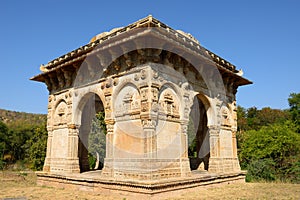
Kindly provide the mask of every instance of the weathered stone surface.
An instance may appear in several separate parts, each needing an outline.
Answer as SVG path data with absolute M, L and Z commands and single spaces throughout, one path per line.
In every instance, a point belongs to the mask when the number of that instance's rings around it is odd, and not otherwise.
M 191 118 L 196 128 L 197 156 L 203 162 L 197 170 L 207 170 L 211 173 L 240 172 L 240 168 L 237 156 L 236 138 L 235 134 L 237 125 L 235 95 L 239 86 L 252 83 L 242 77 L 239 71 L 230 63 L 200 46 L 199 42 L 191 36 L 180 31 L 176 31 L 150 16 L 126 27 L 119 28 L 93 38 L 90 43 L 55 60 L 42 67 L 43 73 L 31 79 L 38 81 L 45 82 L 49 90 L 48 117 L 47 127 L 48 131 L 47 153 L 43 172 L 50 174 L 75 174 L 89 170 L 88 161 L 88 137 L 91 127 L 91 121 L 95 114 L 100 111 L 105 112 L 105 121 L 107 130 L 106 139 L 106 155 L 104 161 L 104 167 L 101 173 L 97 174 L 98 178 L 120 180 L 143 181 L 162 180 L 168 178 L 182 178 L 192 176 L 188 156 L 188 129 Z M 47 177 L 40 180 L 45 182 Z

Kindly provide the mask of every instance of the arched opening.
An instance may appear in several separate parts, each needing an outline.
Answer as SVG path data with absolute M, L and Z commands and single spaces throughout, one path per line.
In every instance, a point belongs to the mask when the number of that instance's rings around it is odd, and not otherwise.
M 189 143 L 188 154 L 190 162 L 190 166 L 191 170 L 208 170 L 209 166 L 210 149 L 208 128 L 207 105 L 203 101 L 201 96 L 197 95 L 194 99 L 194 102 L 190 112 L 188 128 L 188 141 Z
M 91 93 L 84 98 L 85 102 L 82 108 L 81 119 L 81 124 L 79 132 L 78 156 L 79 158 L 80 172 L 84 172 L 92 170 L 99 170 L 103 168 L 104 162 L 106 137 L 105 139 L 106 131 L 106 126 L 104 120 L 105 113 L 104 112 L 104 107 L 102 102 L 98 95 Z

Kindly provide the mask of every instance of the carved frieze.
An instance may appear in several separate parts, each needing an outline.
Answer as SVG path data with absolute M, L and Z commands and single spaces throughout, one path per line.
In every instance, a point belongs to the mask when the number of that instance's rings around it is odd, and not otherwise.
M 176 100 L 175 99 L 174 95 L 170 90 L 169 92 L 167 88 L 166 91 L 162 93 L 160 99 L 159 104 L 161 109 L 162 115 L 163 113 L 166 117 L 166 120 L 175 120 L 180 118 L 179 111 L 179 102 Z
M 140 89 L 141 93 L 141 101 L 147 101 L 148 99 L 148 87 L 144 87 Z
M 53 118 L 54 120 L 54 126 L 59 126 L 66 125 L 67 123 L 67 119 L 68 109 L 67 105 L 65 101 L 61 101 L 57 106 L 55 110 Z
M 227 106 L 223 105 L 221 108 L 220 113 L 221 111 L 221 126 L 227 127 L 231 127 L 232 123 L 231 125 L 231 113 L 228 108 Z
M 115 103 L 115 116 L 117 120 L 139 119 L 140 117 L 139 115 L 141 111 L 141 97 L 137 89 L 131 86 L 126 86 L 120 91 L 120 95 L 116 98 Z
M 143 118 L 142 123 L 143 128 L 154 129 L 155 129 L 157 124 L 156 120 L 150 119 L 144 119 Z

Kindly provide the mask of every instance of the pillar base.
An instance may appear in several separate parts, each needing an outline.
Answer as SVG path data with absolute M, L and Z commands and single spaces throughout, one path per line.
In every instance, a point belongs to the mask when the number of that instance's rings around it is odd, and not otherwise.
M 51 162 L 46 162 L 43 168 L 43 172 L 54 173 L 75 173 L 80 173 L 79 163 L 79 159 L 77 158 L 69 158 L 65 159 L 61 158 L 53 158 L 52 157 Z
M 104 166 L 102 173 L 102 177 L 109 177 L 119 179 L 125 179 L 130 178 L 128 179 L 143 180 L 157 180 L 162 178 L 179 177 L 186 177 L 191 175 L 189 164 L 189 159 L 155 159 L 141 158 L 123 159 L 117 158 L 119 159 L 105 159 Z
M 210 158 L 209 161 L 209 166 L 208 171 L 214 173 L 221 173 L 232 172 L 236 172 L 241 171 L 239 163 L 238 158 Z
M 65 167 L 64 171 L 71 173 L 80 173 L 79 160 L 78 158 L 67 158 L 66 161 Z

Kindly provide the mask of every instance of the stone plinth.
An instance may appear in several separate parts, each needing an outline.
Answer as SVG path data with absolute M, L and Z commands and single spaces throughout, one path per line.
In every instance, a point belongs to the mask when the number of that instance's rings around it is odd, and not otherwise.
M 37 185 L 48 186 L 63 188 L 73 188 L 77 190 L 90 191 L 102 194 L 106 193 L 110 195 L 115 194 L 123 195 L 131 199 L 138 199 L 142 198 L 153 199 L 163 199 L 175 195 L 182 194 L 182 192 L 188 192 L 192 190 L 196 190 L 197 188 L 212 185 L 216 185 L 226 183 L 241 183 L 245 182 L 245 172 L 231 173 L 221 173 L 215 174 L 202 171 L 193 171 L 190 177 L 182 178 L 162 178 L 159 180 L 147 181 L 143 180 L 132 182 L 130 177 L 119 179 L 99 178 L 100 171 L 96 171 L 92 172 L 86 172 L 81 174 L 57 175 L 51 175 L 44 173 L 37 173 L 38 178 Z

